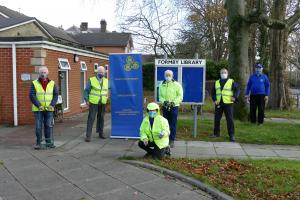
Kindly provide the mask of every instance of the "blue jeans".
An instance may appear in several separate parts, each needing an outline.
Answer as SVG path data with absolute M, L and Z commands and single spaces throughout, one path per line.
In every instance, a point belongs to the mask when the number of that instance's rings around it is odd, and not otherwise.
M 174 141 L 176 137 L 176 129 L 177 121 L 178 111 L 178 107 L 174 107 L 169 110 L 171 111 L 169 111 L 165 108 L 163 106 L 163 117 L 165 117 L 168 121 L 170 128 L 170 135 L 169 137 L 170 141 Z
M 46 143 L 48 143 L 49 144 L 53 142 L 51 137 L 53 126 L 53 112 L 43 111 L 42 112 L 38 111 L 39 112 L 34 112 L 35 117 L 36 135 L 36 144 L 39 145 L 41 144 L 42 138 L 42 132 L 43 128 L 42 128 L 44 125 L 44 134 Z

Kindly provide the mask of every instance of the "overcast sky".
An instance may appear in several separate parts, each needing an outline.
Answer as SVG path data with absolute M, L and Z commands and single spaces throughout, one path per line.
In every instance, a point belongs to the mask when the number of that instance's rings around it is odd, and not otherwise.
M 117 30 L 116 13 L 115 15 L 116 5 L 116 0 L 0 0 L 0 5 L 5 6 L 13 10 L 18 11 L 28 16 L 35 17 L 40 20 L 47 23 L 57 27 L 62 25 L 65 30 L 73 25 L 79 26 L 81 22 L 88 22 L 88 26 L 93 28 L 100 27 L 100 20 L 104 18 L 107 22 L 107 29 L 110 31 Z

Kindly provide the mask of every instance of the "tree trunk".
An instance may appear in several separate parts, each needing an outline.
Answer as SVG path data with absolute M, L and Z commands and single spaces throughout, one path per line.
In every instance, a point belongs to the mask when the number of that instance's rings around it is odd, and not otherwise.
M 233 77 L 235 81 L 239 84 L 241 90 L 241 94 L 239 98 L 237 103 L 235 105 L 235 109 L 239 112 L 235 112 L 235 117 L 241 120 L 247 120 L 247 113 L 248 113 L 244 97 L 245 93 L 245 88 L 248 77 L 247 74 L 247 68 L 249 67 L 248 56 L 249 29 L 249 25 L 242 19 L 245 15 L 245 0 L 227 0 L 226 4 L 228 16 L 229 32 L 229 65 L 231 77 Z
M 271 54 L 270 75 L 271 89 L 270 102 L 269 106 L 274 109 L 281 109 L 288 108 L 290 104 L 289 100 L 288 83 L 288 77 L 286 73 L 287 55 L 287 42 L 289 29 L 287 27 L 286 29 L 276 30 L 275 29 L 271 30 Z M 272 9 L 272 19 L 284 20 L 286 15 L 286 0 L 275 0 L 274 5 Z

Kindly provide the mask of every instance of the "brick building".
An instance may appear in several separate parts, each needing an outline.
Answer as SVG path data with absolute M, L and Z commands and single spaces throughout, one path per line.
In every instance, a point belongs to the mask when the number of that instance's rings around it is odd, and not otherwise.
M 31 109 L 31 103 L 28 96 L 31 82 L 38 77 L 38 69 L 42 66 L 47 66 L 49 70 L 49 78 L 55 82 L 63 102 L 65 116 L 73 115 L 85 111 L 87 107 L 83 99 L 83 91 L 87 79 L 94 75 L 95 68 L 99 65 L 108 66 L 108 54 L 97 52 L 87 47 L 69 35 L 64 31 L 42 22 L 34 18 L 26 16 L 2 6 L 0 6 L 0 124 L 12 124 L 16 125 L 23 124 L 33 124 L 34 118 Z

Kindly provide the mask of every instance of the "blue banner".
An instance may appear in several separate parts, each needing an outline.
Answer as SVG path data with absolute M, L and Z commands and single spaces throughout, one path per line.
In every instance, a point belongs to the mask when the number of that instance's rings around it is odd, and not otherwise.
M 139 138 L 139 128 L 143 118 L 143 91 L 142 68 L 142 54 L 112 54 L 109 56 L 110 68 L 110 75 L 111 97 L 111 107 L 112 125 L 112 129 L 111 138 Z

